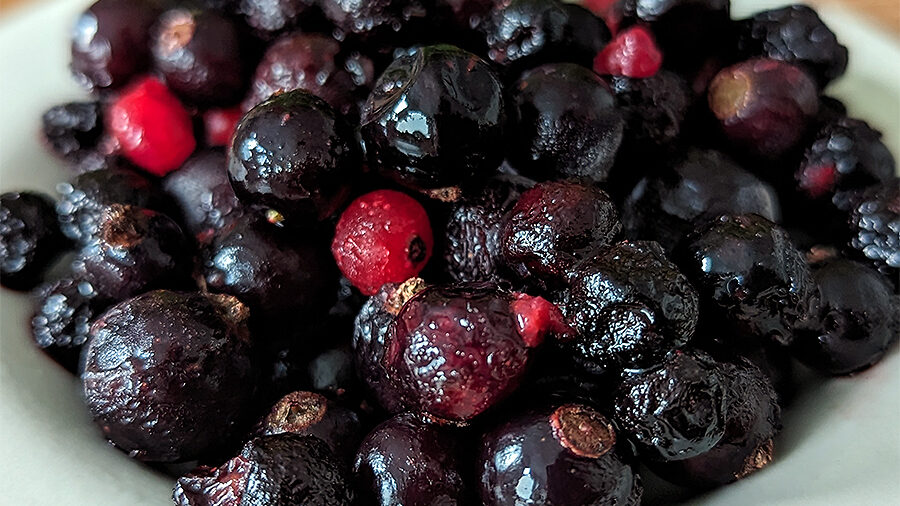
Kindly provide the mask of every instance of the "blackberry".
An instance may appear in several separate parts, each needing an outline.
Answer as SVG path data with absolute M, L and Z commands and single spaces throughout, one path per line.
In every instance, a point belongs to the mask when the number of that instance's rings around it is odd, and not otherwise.
M 895 277 L 900 267 L 900 179 L 895 179 L 882 185 L 871 188 L 862 194 L 851 209 L 850 222 L 852 233 L 850 245 L 864 256 L 872 261 L 881 270 Z
M 18 290 L 29 290 L 41 282 L 47 270 L 58 256 L 67 248 L 67 242 L 60 231 L 55 215 L 52 201 L 44 194 L 33 192 L 13 192 L 0 195 L 0 276 L 0 282 L 7 288 Z
M 314 2 L 310 0 L 235 0 L 235 4 L 239 1 L 238 10 L 244 17 L 245 23 L 264 36 L 294 27 L 300 20 L 303 15 L 307 14 Z
M 54 154 L 74 164 L 78 164 L 94 153 L 104 132 L 100 101 L 89 102 L 71 102 L 52 107 L 43 114 L 42 119 L 44 139 Z
M 90 284 L 81 280 L 70 278 L 65 278 L 39 287 L 35 293 L 34 311 L 31 321 L 32 336 L 36 345 L 55 360 L 72 372 L 77 372 L 79 358 L 82 347 L 88 339 L 90 325 L 94 319 L 107 305 Z

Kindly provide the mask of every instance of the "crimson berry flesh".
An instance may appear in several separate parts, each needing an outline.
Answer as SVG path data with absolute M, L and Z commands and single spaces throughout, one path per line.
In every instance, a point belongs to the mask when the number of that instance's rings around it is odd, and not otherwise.
M 11 192 L 0 195 L 0 272 L 3 286 L 14 290 L 29 290 L 41 282 L 46 271 L 57 257 L 67 248 L 67 242 L 60 230 L 52 202 L 46 195 L 33 192 Z
M 334 257 L 343 274 L 365 295 L 373 295 L 386 283 L 398 283 L 417 275 L 430 259 L 434 245 L 430 222 L 424 208 L 414 199 L 400 192 L 389 190 L 378 190 L 359 197 L 349 205 L 338 222 L 331 248 Z
M 31 321 L 32 336 L 36 345 L 42 350 L 67 369 L 77 373 L 78 361 L 82 347 L 88 339 L 90 323 L 106 306 L 106 302 L 98 295 L 90 284 L 80 280 L 69 278 L 64 278 L 40 287 L 35 292 L 34 312 Z
M 489 65 L 475 55 L 447 44 L 420 48 L 392 62 L 378 80 L 363 109 L 361 123 L 361 131 L 366 147 L 370 164 L 384 175 L 416 190 L 437 190 L 486 179 L 496 170 L 503 158 L 503 137 L 506 112 L 501 82 Z
M 579 65 L 565 63 L 545 65 L 524 73 L 511 90 L 511 97 L 513 116 L 511 131 L 508 138 L 510 163 L 524 175 L 539 180 L 560 179 L 568 177 L 577 177 L 599 182 L 605 181 L 614 162 L 623 137 L 624 121 L 622 114 L 615 106 L 615 99 L 609 87 L 599 76 Z
M 173 493 L 176 506 L 246 505 L 251 506 L 287 506 L 301 504 L 324 506 L 351 506 L 354 496 L 350 479 L 340 462 L 324 442 L 313 436 L 284 433 L 255 438 L 246 443 L 239 455 L 231 459 L 219 468 L 202 467 L 178 479 Z
M 120 87 L 146 68 L 150 62 L 150 52 L 149 45 L 151 28 L 157 19 L 159 12 L 154 2 L 146 1 L 135 2 L 128 0 L 99 0 L 83 13 L 76 22 L 73 32 L 71 50 L 71 69 L 77 81 L 87 88 L 96 89 Z
M 539 184 L 522 194 L 509 214 L 501 234 L 501 249 L 505 262 L 515 271 L 524 277 L 532 277 L 551 283 L 565 277 L 566 270 L 593 248 L 610 245 L 621 229 L 615 205 L 609 196 L 597 186 L 575 182 L 547 182 Z
M 156 176 L 162 176 L 177 169 L 190 155 L 196 147 L 191 118 L 180 101 L 169 90 L 164 84 L 154 78 L 144 78 L 123 91 L 121 95 L 107 108 L 105 115 L 106 130 L 119 142 L 122 154 L 137 166 Z
M 756 155 L 773 158 L 781 155 L 795 147 L 802 138 L 818 110 L 818 91 L 814 82 L 804 70 L 788 63 L 763 58 L 745 61 L 724 69 L 717 74 L 710 85 L 708 93 L 709 107 L 718 120 L 725 135 L 734 145 Z
M 373 504 L 384 506 L 400 504 L 412 506 L 441 504 L 451 506 L 470 504 L 469 492 L 464 478 L 466 471 L 459 441 L 452 429 L 424 422 L 415 415 L 404 413 L 389 419 L 378 426 L 363 440 L 356 457 L 354 473 L 361 490 L 361 496 Z
M 231 107 L 229 108 L 217 108 L 209 109 L 203 113 L 203 120 L 206 144 L 211 147 L 230 147 L 233 135 L 238 123 L 243 115 L 243 110 L 239 107 Z
M 189 103 L 201 105 L 233 105 L 241 99 L 245 91 L 251 69 L 246 62 L 250 59 L 249 50 L 237 25 L 224 15 L 210 10 L 198 12 L 176 7 L 162 14 L 155 28 L 151 44 L 155 67 L 163 76 L 169 89 Z
M 652 34 L 645 26 L 637 25 L 619 32 L 615 37 L 594 59 L 594 71 L 601 75 L 624 76 L 634 78 L 646 78 L 651 77 L 657 73 L 662 65 L 663 56 L 656 44 Z
M 141 460 L 157 462 L 173 462 L 195 459 L 214 449 L 236 433 L 254 390 L 254 377 L 251 365 L 249 334 L 246 327 L 247 309 L 237 299 L 228 296 L 173 292 L 161 290 L 147 293 L 113 306 L 91 325 L 90 337 L 83 352 L 81 377 L 86 401 L 91 413 L 107 438 L 120 449 Z
M 88 157 L 95 151 L 103 133 L 103 125 L 100 101 L 90 102 L 71 102 L 55 106 L 46 111 L 42 117 L 43 133 L 45 139 L 52 152 L 63 159 L 76 164 Z
M 566 404 L 553 409 L 519 415 L 483 436 L 478 463 L 481 499 L 485 505 L 494 506 L 519 504 L 542 505 L 578 505 L 610 504 L 633 506 L 639 505 L 642 492 L 639 477 L 616 451 L 616 432 L 611 422 L 592 408 L 576 404 Z
M 849 260 L 833 260 L 815 270 L 813 276 L 818 292 L 809 319 L 796 326 L 793 347 L 794 355 L 805 363 L 822 372 L 835 375 L 852 373 L 867 368 L 880 360 L 897 337 L 900 327 L 900 301 L 892 292 L 892 285 L 876 271 L 860 263 Z
M 228 172 L 231 183 L 240 200 L 247 205 L 275 210 L 291 223 L 302 224 L 307 221 L 325 219 L 332 215 L 345 200 L 349 191 L 348 186 L 361 169 L 358 149 L 349 125 L 323 100 L 301 89 L 277 95 L 257 106 L 247 113 L 238 125 L 230 152 Z
M 870 188 L 856 200 L 850 215 L 850 224 L 852 235 L 850 245 L 865 257 L 873 262 L 879 269 L 895 278 L 900 267 L 900 179 L 896 178 L 883 185 Z

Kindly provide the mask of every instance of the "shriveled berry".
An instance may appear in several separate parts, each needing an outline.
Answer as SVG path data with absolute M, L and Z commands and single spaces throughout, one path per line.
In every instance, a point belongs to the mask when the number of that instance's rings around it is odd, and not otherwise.
M 333 268 L 325 253 L 313 242 L 286 229 L 273 226 L 259 217 L 246 214 L 228 228 L 221 230 L 203 252 L 203 276 L 210 291 L 236 296 L 248 305 L 255 322 L 266 325 L 295 325 L 306 322 L 320 311 L 328 308 L 334 296 L 331 292 Z
M 55 106 L 46 111 L 42 117 L 42 130 L 44 138 L 52 152 L 63 159 L 77 164 L 93 153 L 101 139 L 104 130 L 101 113 L 101 105 L 97 100 L 88 102 L 71 102 Z
M 528 363 L 529 347 L 519 332 L 516 320 L 510 308 L 513 296 L 490 284 L 462 284 L 445 287 L 435 286 L 427 288 L 407 302 L 393 321 L 387 333 L 384 361 L 389 376 L 405 401 L 418 410 L 443 419 L 454 421 L 466 421 L 481 413 L 507 396 L 516 388 L 523 377 Z
M 434 245 L 430 222 L 424 208 L 414 199 L 400 192 L 389 190 L 379 190 L 363 195 L 352 202 L 342 214 L 336 228 L 331 250 L 341 272 L 365 295 L 373 295 L 386 283 L 398 283 L 417 275 L 430 259 Z
M 593 185 L 574 182 L 547 182 L 539 184 L 522 194 L 509 214 L 501 234 L 501 249 L 505 262 L 520 275 L 529 276 L 551 283 L 564 277 L 567 270 L 593 248 L 605 246 L 612 242 L 621 229 L 614 203 L 604 191 Z
M 169 89 L 188 102 L 201 105 L 233 105 L 241 99 L 246 89 L 252 67 L 248 67 L 249 48 L 238 26 L 226 16 L 210 10 L 194 11 L 183 8 L 174 8 L 162 14 L 155 28 L 151 45 L 155 68 L 162 74 Z
M 891 284 L 876 271 L 860 263 L 842 259 L 829 262 L 814 271 L 813 276 L 818 292 L 809 318 L 796 327 L 793 345 L 794 355 L 805 363 L 822 372 L 835 375 L 852 373 L 867 368 L 880 360 L 897 337 L 900 330 L 900 301 L 893 292 Z
M 599 182 L 605 181 L 622 141 L 624 122 L 622 114 L 615 106 L 615 99 L 608 86 L 599 76 L 579 65 L 564 63 L 542 66 L 524 73 L 511 89 L 512 125 L 508 140 L 509 146 L 507 155 L 511 163 L 523 174 L 538 180 L 559 179 L 567 177 L 577 177 Z
M 794 248 L 788 235 L 783 229 L 763 217 L 752 215 L 724 215 L 703 225 L 686 237 L 678 255 L 680 266 L 699 290 L 705 317 L 733 331 L 727 332 L 730 346 L 737 348 L 752 346 L 768 340 L 783 344 L 792 340 L 794 323 L 806 316 L 814 287 L 806 262 L 800 252 Z
M 642 492 L 639 477 L 616 450 L 616 433 L 611 422 L 592 408 L 576 404 L 566 404 L 552 409 L 518 415 L 487 433 L 483 438 L 477 465 L 480 476 L 480 491 L 482 503 L 488 506 L 518 504 L 545 505 L 580 505 L 613 504 L 627 506 L 639 505 Z
M 71 69 L 76 80 L 87 89 L 121 87 L 150 64 L 150 31 L 158 16 L 159 12 L 157 4 L 151 1 L 113 0 L 98 0 L 77 19 L 73 30 L 71 49 Z
M 234 133 L 238 123 L 243 115 L 243 110 L 239 107 L 231 107 L 229 108 L 219 108 L 209 109 L 203 113 L 203 120 L 206 145 L 212 147 L 230 147 Z
M 361 132 L 365 142 L 370 164 L 384 175 L 414 189 L 431 190 L 456 186 L 476 180 L 484 180 L 496 170 L 503 158 L 503 138 L 506 110 L 501 82 L 488 64 L 475 55 L 451 45 L 424 46 L 394 61 L 379 78 L 362 111 Z
M 900 179 L 895 178 L 882 186 L 876 186 L 863 193 L 855 202 L 850 215 L 850 226 L 852 231 L 851 246 L 873 262 L 881 270 L 895 276 L 900 268 Z
M 674 143 L 681 135 L 691 102 L 690 90 L 686 81 L 678 75 L 662 69 L 650 78 L 634 78 L 615 76 L 610 79 L 610 84 L 615 95 L 618 108 L 622 111 L 625 119 L 625 130 L 622 149 L 631 158 L 644 158 Z
M 595 58 L 593 64 L 594 71 L 601 75 L 624 76 L 634 78 L 646 78 L 651 77 L 657 73 L 662 65 L 663 56 L 656 44 L 652 34 L 645 26 L 636 25 L 619 32 L 615 37 Z
M 44 194 L 33 192 L 11 192 L 0 195 L 0 281 L 4 287 L 17 290 L 29 290 L 41 282 L 46 271 L 52 263 L 67 248 L 67 242 L 61 232 L 56 217 L 52 201 Z
M 178 479 L 174 492 L 174 503 L 179 506 L 216 506 L 235 505 L 258 506 L 288 506 L 300 504 L 322 506 L 348 506 L 353 504 L 354 495 L 350 479 L 340 462 L 324 442 L 314 436 L 286 433 L 255 438 L 246 443 L 239 456 L 232 458 L 219 468 L 202 467 Z
M 361 169 L 358 149 L 349 125 L 323 100 L 305 91 L 293 90 L 276 96 L 256 106 L 243 117 L 237 128 L 229 155 L 228 175 L 235 192 L 244 204 L 276 210 L 288 220 L 302 225 L 306 221 L 326 218 L 332 215 L 346 199 L 351 182 Z
M 424 422 L 413 414 L 404 413 L 387 420 L 374 429 L 363 441 L 357 454 L 354 469 L 355 477 L 361 488 L 360 495 L 371 503 L 383 506 L 402 504 L 412 506 L 440 504 L 450 506 L 471 504 L 466 483 L 461 446 L 455 433 L 451 429 Z
M 78 362 L 82 347 L 88 338 L 90 323 L 106 306 L 106 301 L 99 297 L 89 283 L 71 278 L 65 278 L 39 287 L 35 293 L 34 311 L 31 321 L 32 336 L 36 345 L 55 360 L 72 372 L 77 372 Z
M 113 306 L 92 324 L 89 339 L 84 350 L 81 376 L 87 405 L 104 434 L 113 444 L 142 461 L 171 462 L 195 459 L 214 449 L 235 434 L 254 389 L 254 378 L 251 365 L 249 334 L 246 327 L 247 308 L 231 296 L 180 293 L 161 290 L 147 293 Z
M 642 456 L 652 460 L 674 461 L 695 457 L 713 449 L 724 438 L 727 422 L 727 380 L 719 363 L 704 353 L 696 351 L 676 351 L 670 355 L 662 365 L 653 370 L 625 375 L 615 397 L 615 416 L 623 435 L 627 437 L 636 445 Z
M 835 35 L 819 17 L 815 10 L 807 5 L 796 4 L 760 12 L 748 19 L 741 21 L 738 26 L 738 52 L 744 58 L 765 57 L 802 65 L 809 69 L 816 78 L 819 86 L 823 88 L 830 82 L 844 74 L 848 61 L 848 49 L 840 44 Z
M 718 73 L 709 86 L 708 97 L 709 107 L 718 120 L 726 137 L 737 146 L 753 154 L 765 157 L 776 158 L 797 145 L 810 125 L 818 110 L 818 92 L 814 82 L 804 70 L 791 64 L 769 59 L 762 58 L 749 60 L 724 69 Z
M 242 208 L 229 182 L 226 169 L 227 161 L 224 151 L 216 148 L 197 152 L 177 171 L 167 175 L 162 184 L 164 191 L 171 197 L 179 211 L 180 218 L 185 227 L 185 231 L 201 243 L 209 241 L 217 231 L 227 227 L 243 214 Z
M 674 161 L 672 165 L 653 175 L 644 178 L 637 184 L 623 206 L 622 221 L 628 238 L 656 240 L 668 251 L 672 251 L 681 238 L 698 224 L 722 214 L 757 214 L 774 222 L 781 221 L 781 210 L 778 198 L 774 188 L 743 168 L 725 154 L 710 150 L 692 149 Z
M 354 361 L 359 379 L 363 382 L 370 397 L 383 409 L 389 413 L 394 414 L 404 410 L 402 395 L 388 377 L 384 359 L 386 347 L 386 335 L 393 320 L 400 307 L 393 307 L 391 303 L 397 299 L 397 291 L 400 285 L 393 283 L 386 284 L 364 304 L 355 320 L 352 343 L 354 354 Z M 408 289 L 412 284 L 405 284 Z M 410 298 L 415 293 L 408 293 Z
M 310 0 L 240 0 L 238 10 L 244 17 L 246 24 L 262 34 L 276 33 L 294 26 L 298 23 L 303 15 L 307 13 L 314 2 Z
M 58 184 L 56 189 L 60 196 L 56 209 L 62 231 L 66 236 L 80 244 L 86 244 L 96 235 L 100 220 L 106 207 L 113 204 L 121 204 L 165 212 L 169 206 L 166 197 L 150 180 L 133 170 L 115 167 L 88 172 L 75 177 L 71 182 Z
M 243 101 L 243 109 L 248 110 L 268 99 L 275 93 L 302 89 L 319 96 L 342 114 L 355 117 L 357 113 L 357 103 L 365 98 L 374 80 L 373 63 L 365 56 L 344 54 L 340 45 L 335 39 L 320 34 L 296 32 L 282 36 L 269 46 L 256 69 L 247 98 Z
M 756 366 L 746 361 L 741 361 L 734 363 L 722 362 L 718 364 L 719 375 L 722 380 L 726 399 L 724 412 L 725 422 L 724 436 L 711 449 L 696 456 L 680 460 L 652 464 L 653 470 L 667 479 L 676 483 L 702 489 L 723 485 L 743 478 L 767 466 L 774 458 L 774 437 L 781 428 L 781 412 L 775 391 L 768 379 Z
M 76 276 L 89 283 L 100 296 L 115 301 L 121 301 L 147 291 L 158 288 L 176 289 L 188 286 L 192 264 L 191 251 L 189 244 L 180 227 L 171 219 L 165 215 L 149 210 L 125 205 L 113 204 L 105 209 L 99 222 L 96 236 L 82 248 L 76 256 L 72 268 Z
M 564 306 L 569 324 L 582 334 L 595 334 L 602 330 L 603 321 L 599 317 L 604 310 L 616 304 L 645 304 L 656 313 L 655 324 L 668 339 L 675 343 L 682 343 L 692 338 L 699 316 L 698 295 L 685 276 L 668 260 L 659 244 L 651 241 L 624 241 L 598 250 L 573 266 L 568 273 L 568 299 Z
M 196 146 L 191 119 L 181 102 L 159 81 L 154 78 L 145 78 L 128 87 L 105 111 L 105 124 L 107 129 L 120 145 L 122 154 L 136 165 L 156 176 L 162 176 L 178 168 L 190 155 Z

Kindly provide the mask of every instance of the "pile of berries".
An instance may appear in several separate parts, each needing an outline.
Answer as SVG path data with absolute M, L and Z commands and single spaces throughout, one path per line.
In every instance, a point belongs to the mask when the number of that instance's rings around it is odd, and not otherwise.
M 32 332 L 36 346 L 80 377 L 87 406 L 108 441 L 134 458 L 154 464 L 193 463 L 199 466 L 176 480 L 175 505 L 639 505 L 643 492 L 639 470 L 699 491 L 740 480 L 776 459 L 782 409 L 790 403 L 792 360 L 829 376 L 865 370 L 883 358 L 900 331 L 900 179 L 880 133 L 823 92 L 847 68 L 847 51 L 810 7 L 789 6 L 733 21 L 727 0 L 586 0 L 583 6 L 552 0 L 228 0 L 189 2 L 99 0 L 83 13 L 73 34 L 71 69 L 92 98 L 49 108 L 43 119 L 47 147 L 74 170 L 55 198 L 29 191 L 2 194 L 0 205 L 0 260 L 3 287 L 35 293 Z

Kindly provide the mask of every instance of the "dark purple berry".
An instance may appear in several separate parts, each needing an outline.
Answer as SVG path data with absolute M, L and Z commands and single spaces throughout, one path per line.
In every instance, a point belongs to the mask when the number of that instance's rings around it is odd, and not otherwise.
M 740 22 L 738 30 L 738 51 L 742 58 L 765 57 L 802 65 L 808 68 L 816 78 L 820 87 L 824 88 L 828 83 L 844 74 L 848 63 L 848 49 L 840 44 L 835 35 L 819 17 L 815 10 L 808 6 L 800 4 L 794 4 L 776 9 L 759 12 L 752 17 Z
M 615 76 L 609 80 L 615 97 L 618 108 L 622 110 L 625 121 L 625 130 L 622 148 L 632 156 L 647 156 L 646 151 L 658 151 L 672 144 L 680 137 L 691 103 L 690 90 L 686 81 L 677 74 L 663 70 L 648 78 L 634 78 Z
M 719 152 L 710 150 L 691 149 L 662 170 L 641 180 L 634 188 L 623 206 L 622 221 L 628 238 L 654 240 L 660 243 L 667 251 L 671 251 L 686 233 L 690 232 L 695 225 L 723 214 L 757 214 L 775 222 L 781 221 L 780 204 L 774 188 L 737 164 L 734 160 Z
M 395 316 L 405 301 L 398 298 L 405 295 L 397 290 L 401 285 L 390 283 L 384 285 L 380 291 L 368 299 L 361 309 L 355 320 L 353 338 L 354 361 L 358 377 L 364 384 L 369 395 L 382 409 L 392 414 L 403 411 L 404 407 L 400 392 L 389 379 L 384 359 L 386 346 L 386 335 Z M 411 290 L 418 283 L 414 282 L 403 283 L 404 291 Z M 414 293 L 406 293 L 405 298 L 411 297 Z
M 175 8 L 162 14 L 154 30 L 151 46 L 156 70 L 162 74 L 169 89 L 187 102 L 205 106 L 227 106 L 235 104 L 243 97 L 249 78 L 249 49 L 238 26 L 229 18 L 213 11 L 193 11 L 183 8 Z
M 147 0 L 98 0 L 78 18 L 74 26 L 71 47 L 71 69 L 77 81 L 86 88 L 95 89 L 119 87 L 125 84 L 149 65 L 151 57 L 149 44 L 151 28 L 156 21 L 159 11 L 155 2 Z
M 92 156 L 96 156 L 96 150 L 104 131 L 100 102 L 94 101 L 90 102 L 71 102 L 55 106 L 46 111 L 42 116 L 43 134 L 47 144 L 55 155 L 73 163 L 78 164 Z
M 652 370 L 625 375 L 615 397 L 615 418 L 621 429 L 621 433 L 632 441 L 643 456 L 651 460 L 673 461 L 696 457 L 714 448 L 724 438 L 727 422 L 727 380 L 719 363 L 704 353 L 677 351 L 670 355 L 662 365 Z
M 574 182 L 547 182 L 538 184 L 533 188 L 523 193 L 509 213 L 501 233 L 501 249 L 505 262 L 520 275 L 539 279 L 552 284 L 565 276 L 568 269 L 594 248 L 609 245 L 616 237 L 621 229 L 615 204 L 605 192 L 594 185 Z
M 465 470 L 461 446 L 452 429 L 424 422 L 413 414 L 405 413 L 391 418 L 374 429 L 363 441 L 357 454 L 354 469 L 361 496 L 372 504 L 383 506 L 401 505 L 410 506 L 442 505 L 451 506 L 470 504 L 469 493 L 464 476 Z
M 767 341 L 785 344 L 791 340 L 794 323 L 806 316 L 814 287 L 806 262 L 801 253 L 794 248 L 785 230 L 759 215 L 724 215 L 708 222 L 687 236 L 679 249 L 680 266 L 699 290 L 705 319 L 709 321 L 715 320 L 721 329 L 732 329 L 725 333 L 731 347 L 745 347 Z
M 503 156 L 503 136 L 506 113 L 501 82 L 488 64 L 475 55 L 451 46 L 439 45 L 422 47 L 394 61 L 379 78 L 362 111 L 361 129 L 370 164 L 384 175 L 414 189 L 423 190 L 436 190 L 487 179 L 499 166 Z
M 428 19 L 429 9 L 432 5 L 432 1 L 376 0 L 319 0 L 319 5 L 327 18 L 345 35 L 350 34 L 366 38 L 371 42 L 381 39 L 390 39 L 393 35 L 407 27 L 410 23 L 423 22 Z
M 512 121 L 508 143 L 508 157 L 513 166 L 527 176 L 540 180 L 578 177 L 597 182 L 605 181 L 622 141 L 624 122 L 622 114 L 615 106 L 615 100 L 608 85 L 589 69 L 575 64 L 563 63 L 542 66 L 524 73 L 511 89 Z
M 850 214 L 850 225 L 852 233 L 851 246 L 876 265 L 881 270 L 896 278 L 900 263 L 900 179 L 895 179 L 881 186 L 876 186 L 863 193 L 855 202 Z
M 822 372 L 835 375 L 852 373 L 867 368 L 880 360 L 897 337 L 900 330 L 900 301 L 894 293 L 891 284 L 878 272 L 860 263 L 848 260 L 834 260 L 814 270 L 813 278 L 819 291 L 808 319 L 796 326 L 793 347 L 795 356 L 810 366 Z
M 263 34 L 276 33 L 295 26 L 308 11 L 315 2 L 311 0 L 239 0 L 238 10 L 244 17 L 246 22 L 250 27 Z
M 256 106 L 244 116 L 237 127 L 229 156 L 228 174 L 233 187 L 243 204 L 275 210 L 291 223 L 302 225 L 311 220 L 321 220 L 329 217 L 340 207 L 349 195 L 349 186 L 362 168 L 357 145 L 349 125 L 323 100 L 305 91 L 296 90 L 277 95 Z
M 35 293 L 34 313 L 31 319 L 32 336 L 37 346 L 70 371 L 77 372 L 79 358 L 82 347 L 87 340 L 91 322 L 106 306 L 106 301 L 99 297 L 90 284 L 80 280 L 69 278 L 64 278 L 38 288 Z
M 483 438 L 478 463 L 481 499 L 486 506 L 500 506 L 524 504 L 545 506 L 558 505 L 589 505 L 612 504 L 626 506 L 638 506 L 642 493 L 640 478 L 616 451 L 616 432 L 611 422 L 598 412 L 584 405 L 566 404 L 555 409 L 520 415 L 487 433 Z
M 87 405 L 105 435 L 111 442 L 134 458 L 156 462 L 174 462 L 194 459 L 220 446 L 236 433 L 254 390 L 254 377 L 251 366 L 249 334 L 246 327 L 247 308 L 234 297 L 193 293 L 180 293 L 161 290 L 147 293 L 114 306 L 94 321 L 82 358 L 82 382 Z
M 255 438 L 246 443 L 241 453 L 218 468 L 202 467 L 178 479 L 174 492 L 174 503 L 179 506 L 223 506 L 227 505 L 270 506 L 312 505 L 319 506 L 351 506 L 354 496 L 351 481 L 340 461 L 330 450 L 326 443 L 313 436 L 285 433 L 276 435 Z
M 60 230 L 55 214 L 52 201 L 44 194 L 32 192 L 11 192 L 0 195 L 0 281 L 4 287 L 17 290 L 29 290 L 41 282 L 46 271 L 68 245 Z

